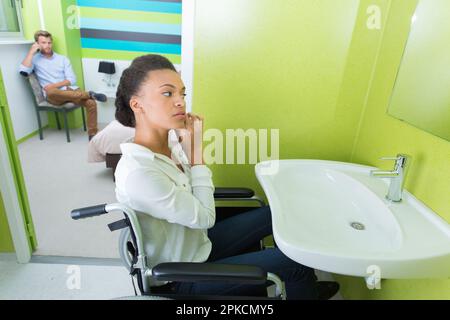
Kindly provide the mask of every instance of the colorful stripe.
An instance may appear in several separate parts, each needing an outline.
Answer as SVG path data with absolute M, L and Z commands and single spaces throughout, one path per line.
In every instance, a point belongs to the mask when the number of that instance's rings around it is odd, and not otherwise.
M 181 25 L 172 24 L 168 24 L 145 22 L 137 22 L 117 20 L 107 19 L 96 19 L 80 17 L 80 27 L 86 29 L 96 29 L 117 31 L 136 32 L 144 32 L 166 34 L 177 35 L 181 35 Z
M 133 0 L 120 1 L 102 0 L 78 0 L 77 2 L 78 6 L 89 7 L 97 7 L 113 9 L 131 10 L 140 11 L 159 12 L 172 13 L 176 13 L 181 14 L 182 4 L 181 6 L 181 1 L 155 1 Z
M 99 19 L 105 19 L 116 20 L 119 16 L 121 21 L 148 22 L 164 24 L 176 24 L 181 25 L 182 19 L 181 21 L 182 16 L 179 14 L 173 14 L 153 12 L 138 11 L 124 10 L 120 10 L 103 8 L 87 7 L 79 7 L 80 11 L 80 16 L 84 18 Z
M 174 35 L 170 35 L 147 33 L 134 32 L 112 31 L 107 30 L 87 29 L 80 29 L 81 37 L 84 38 L 111 39 L 109 40 L 120 40 L 140 42 L 148 42 L 170 44 L 181 44 L 181 36 Z
M 181 34 L 182 30 L 181 23 L 182 18 L 181 11 L 181 0 L 162 0 L 158 1 L 144 0 L 77 0 L 80 11 L 80 26 L 82 53 L 82 58 L 90 58 L 114 60 L 131 60 L 139 56 L 150 53 L 166 55 L 174 64 L 181 64 Z
M 128 61 L 140 56 L 153 53 L 160 54 L 164 56 L 170 60 L 174 64 L 181 64 L 181 56 L 172 54 L 166 54 L 158 52 L 146 52 L 132 51 L 112 50 L 96 49 L 86 48 L 82 48 L 81 53 L 83 58 L 88 58 L 106 60 L 124 60 Z
M 181 54 L 181 45 L 174 44 L 152 43 L 138 42 L 134 41 L 114 40 L 105 39 L 81 38 L 81 44 L 83 48 L 93 48 L 98 49 L 117 50 L 132 51 L 153 52 L 173 54 Z

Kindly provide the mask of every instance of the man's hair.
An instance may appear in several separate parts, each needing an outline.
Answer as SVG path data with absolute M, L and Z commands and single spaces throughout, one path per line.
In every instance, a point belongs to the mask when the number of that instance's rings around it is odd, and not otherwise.
M 39 37 L 42 36 L 46 38 L 48 38 L 52 39 L 52 35 L 48 32 L 44 30 L 39 30 L 35 32 L 34 37 L 35 41 L 38 42 Z

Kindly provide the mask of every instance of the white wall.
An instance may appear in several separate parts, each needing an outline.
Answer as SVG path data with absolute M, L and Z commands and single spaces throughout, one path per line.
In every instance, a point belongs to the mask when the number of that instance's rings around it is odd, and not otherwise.
M 115 108 L 114 103 L 114 99 L 122 71 L 130 65 L 131 61 L 115 60 L 103 60 L 88 58 L 82 58 L 83 70 L 83 74 L 85 86 L 85 89 L 103 93 L 107 95 L 108 101 L 104 103 L 97 102 L 98 109 L 98 123 L 102 123 L 106 124 L 111 122 L 114 118 Z M 106 83 L 102 80 L 107 76 L 98 72 L 99 61 L 107 61 L 115 63 L 116 73 L 112 77 L 113 87 L 108 87 Z
M 18 140 L 30 134 L 38 129 L 37 118 L 36 116 L 33 97 L 29 88 L 27 80 L 19 74 L 19 66 L 25 57 L 30 47 L 32 42 L 28 41 L 21 41 L 20 43 L 8 42 L 0 43 L 0 65 L 2 72 L 4 84 L 16 140 Z M 44 126 L 48 124 L 47 116 L 45 112 L 41 112 L 42 125 Z
M 187 94 L 186 99 L 186 110 L 191 113 L 192 110 L 193 99 L 194 93 L 193 83 L 194 65 L 194 41 L 195 19 L 195 0 L 182 0 L 182 52 L 181 75 L 185 85 Z

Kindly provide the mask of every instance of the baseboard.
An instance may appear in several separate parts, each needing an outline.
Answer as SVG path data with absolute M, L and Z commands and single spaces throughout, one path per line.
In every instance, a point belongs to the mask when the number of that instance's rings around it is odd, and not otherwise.
M 38 134 L 39 133 L 39 129 L 35 131 L 16 141 L 17 146 L 18 145 L 29 139 L 34 136 Z M 50 126 L 46 125 L 41 129 L 43 130 L 49 127 Z
M 117 258 L 102 258 L 80 257 L 53 256 L 32 255 L 30 262 L 32 263 L 55 264 L 83 265 L 108 266 L 124 266 L 122 260 Z
M 16 253 L 0 253 L 0 261 L 17 261 L 17 258 Z

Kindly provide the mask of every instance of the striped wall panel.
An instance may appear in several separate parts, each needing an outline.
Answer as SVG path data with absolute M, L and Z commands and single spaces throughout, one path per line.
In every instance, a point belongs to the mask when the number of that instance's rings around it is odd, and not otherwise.
M 80 10 L 80 25 L 82 57 L 89 58 L 115 60 L 131 60 L 138 56 L 149 53 L 156 53 L 166 56 L 175 64 L 181 64 L 181 13 L 182 5 L 181 0 L 161 0 L 157 1 L 145 0 L 76 0 Z

